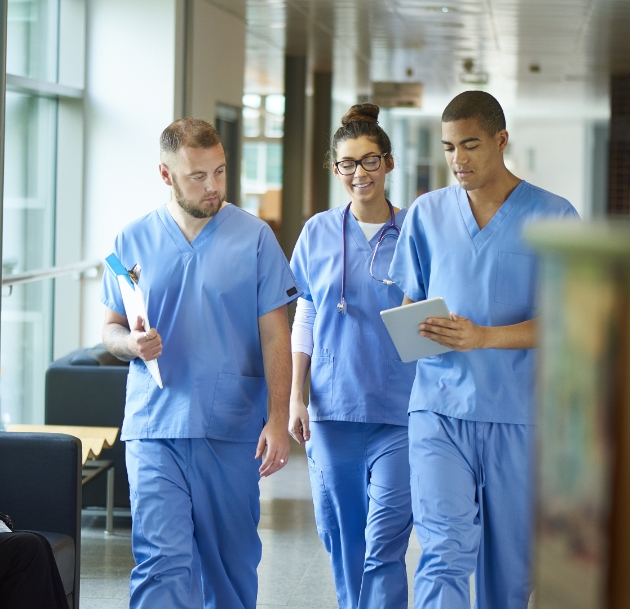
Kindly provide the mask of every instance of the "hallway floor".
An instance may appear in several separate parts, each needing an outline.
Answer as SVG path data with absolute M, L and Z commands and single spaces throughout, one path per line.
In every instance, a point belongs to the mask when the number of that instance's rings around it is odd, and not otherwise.
M 261 480 L 261 518 L 259 530 L 263 545 L 263 555 L 259 570 L 258 607 L 267 609 L 290 608 L 337 608 L 337 603 L 328 558 L 315 528 L 307 462 L 303 449 L 293 443 L 291 458 L 286 467 L 270 478 Z M 81 609 L 121 609 L 129 606 L 129 573 L 134 564 L 130 547 L 130 520 L 126 518 L 115 518 L 115 535 L 104 536 L 104 517 L 83 516 L 81 584 Z M 407 557 L 410 586 L 420 550 L 413 532 Z

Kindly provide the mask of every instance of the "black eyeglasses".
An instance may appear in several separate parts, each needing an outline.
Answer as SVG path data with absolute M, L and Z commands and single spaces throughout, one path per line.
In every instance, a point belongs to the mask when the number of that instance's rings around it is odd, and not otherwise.
M 347 159 L 336 162 L 334 164 L 341 175 L 353 175 L 359 165 L 367 172 L 372 172 L 378 170 L 381 165 L 381 159 L 389 153 L 382 153 L 384 154 L 369 156 L 359 160 L 353 160 Z

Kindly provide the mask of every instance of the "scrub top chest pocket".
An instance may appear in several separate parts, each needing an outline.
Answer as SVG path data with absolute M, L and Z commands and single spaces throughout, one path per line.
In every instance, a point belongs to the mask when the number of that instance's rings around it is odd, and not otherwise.
M 495 302 L 519 307 L 532 308 L 536 307 L 536 292 L 537 260 L 536 256 L 506 252 L 498 252 L 495 293 Z

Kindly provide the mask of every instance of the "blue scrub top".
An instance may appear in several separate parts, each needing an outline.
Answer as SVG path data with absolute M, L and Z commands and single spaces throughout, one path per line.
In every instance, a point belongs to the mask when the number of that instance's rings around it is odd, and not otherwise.
M 578 217 L 577 212 L 567 200 L 522 181 L 514 190 L 489 223 L 480 231 L 472 212 L 466 192 L 458 184 L 422 196 L 414 202 L 403 228 L 390 269 L 391 276 L 411 300 L 418 301 L 439 296 L 444 298 L 450 311 L 483 326 L 500 326 L 516 324 L 536 317 L 537 277 L 537 258 L 521 237 L 524 225 L 538 219 L 552 217 Z M 465 352 L 452 352 L 418 360 L 409 411 L 426 410 L 461 419 L 483 422 L 530 424 L 534 423 L 534 350 L 508 350 L 481 349 Z
M 313 216 L 305 225 L 292 255 L 291 267 L 299 283 L 305 291 L 303 297 L 315 303 L 316 315 L 313 331 L 314 347 L 311 363 L 310 397 L 309 406 L 310 418 L 316 421 L 329 420 L 407 425 L 407 408 L 414 375 L 414 365 L 402 363 L 380 317 L 380 311 L 402 304 L 403 292 L 396 286 L 388 286 L 370 277 L 369 266 L 379 233 L 368 243 L 352 213 L 348 213 L 346 223 L 346 288 L 347 314 L 343 315 L 336 310 L 341 298 L 342 254 L 342 226 L 343 208 L 336 208 Z M 375 278 L 386 278 L 397 238 L 387 237 L 381 242 L 373 268 Z M 396 213 L 396 223 L 401 226 L 408 210 L 404 209 Z
M 301 291 L 271 230 L 265 222 L 232 205 L 226 205 L 202 230 L 192 243 L 188 242 L 164 205 L 125 227 L 115 241 L 115 253 L 128 270 L 138 263 L 142 266 L 139 283 L 148 304 L 148 315 L 152 326 L 156 327 L 163 341 L 163 353 L 158 360 L 164 388 L 160 390 L 141 359 L 132 359 L 127 385 L 127 397 L 121 439 L 158 438 L 211 438 L 234 441 L 256 441 L 265 423 L 267 412 L 267 394 L 258 324 L 259 317 L 296 299 Z M 103 278 L 101 302 L 116 313 L 125 314 L 118 281 L 107 271 Z

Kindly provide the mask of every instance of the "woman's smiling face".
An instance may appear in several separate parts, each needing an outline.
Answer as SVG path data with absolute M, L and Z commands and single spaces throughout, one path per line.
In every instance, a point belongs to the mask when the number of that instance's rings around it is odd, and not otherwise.
M 382 202 L 385 190 L 385 177 L 394 167 L 394 162 L 390 155 L 382 157 L 379 168 L 373 171 L 367 171 L 358 164 L 353 175 L 341 175 L 334 163 L 332 167 L 334 175 L 340 180 L 345 190 L 350 196 L 352 201 L 366 206 L 375 201 Z M 336 162 L 346 160 L 359 161 L 371 156 L 381 156 L 382 152 L 377 145 L 369 137 L 363 136 L 358 138 L 346 140 L 340 143 L 337 149 Z

